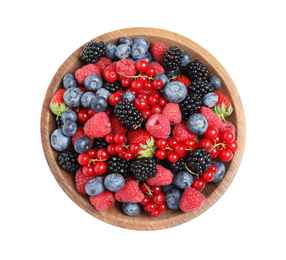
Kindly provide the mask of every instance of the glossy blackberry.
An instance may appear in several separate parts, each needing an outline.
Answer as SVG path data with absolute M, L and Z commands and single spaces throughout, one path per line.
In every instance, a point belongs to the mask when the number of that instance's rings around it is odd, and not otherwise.
M 196 80 L 192 81 L 188 88 L 189 95 L 191 93 L 196 93 L 202 95 L 202 96 L 210 92 L 214 91 L 214 88 L 211 83 L 206 80 Z
M 183 52 L 176 46 L 170 46 L 168 50 L 165 51 L 163 56 L 162 59 L 162 65 L 170 71 L 176 70 L 180 65 L 183 57 Z
M 185 160 L 186 160 L 186 164 L 189 170 L 190 170 L 194 173 L 199 174 L 201 174 L 207 171 L 211 166 L 211 154 L 207 152 L 206 152 L 205 148 L 201 147 L 203 148 L 197 148 L 191 151 L 187 156 Z
M 146 157 L 142 158 L 132 161 L 130 166 L 130 170 L 136 180 L 143 181 L 147 179 L 147 178 L 151 178 L 155 177 L 158 171 L 156 167 L 156 163 L 155 159 L 151 158 L 144 158 Z
M 191 115 L 199 111 L 202 106 L 203 102 L 202 96 L 196 93 L 192 93 L 188 96 L 186 96 L 186 97 L 179 105 L 182 117 L 182 121 L 187 121 L 190 115 Z
M 210 76 L 210 72 L 205 65 L 204 65 L 197 60 L 195 60 L 186 65 L 187 69 L 187 75 L 193 80 L 205 80 L 209 78 Z
M 60 152 L 58 158 L 58 162 L 61 168 L 65 170 L 70 173 L 76 173 L 79 168 L 81 167 L 79 163 L 78 162 L 78 153 L 77 153 L 74 151 L 62 151 L 64 152 Z
M 186 170 L 185 165 L 185 163 L 184 158 L 180 158 L 177 162 L 173 163 L 171 163 L 171 161 L 169 166 L 172 173 L 177 173 L 181 171 L 185 171 Z
M 112 82 L 114 83 L 108 82 L 106 81 L 104 84 L 103 88 L 104 86 L 104 88 L 112 93 L 115 93 L 116 91 L 124 89 L 125 88 L 121 85 L 120 81 L 116 80 L 118 81 Z
M 84 60 L 89 63 L 95 63 L 102 58 L 105 54 L 106 47 L 103 41 L 96 42 L 94 41 L 90 41 L 90 42 L 86 44 L 86 45 L 80 54 L 81 59 Z
M 131 160 L 125 160 L 118 158 L 120 157 L 114 156 L 110 156 L 108 160 L 106 162 L 108 169 L 107 167 L 107 172 L 110 173 L 118 173 L 125 177 L 126 177 L 129 175 L 130 161 Z
M 141 125 L 143 119 L 142 118 L 142 114 L 131 102 L 126 99 L 124 99 L 116 103 L 114 110 L 115 115 L 118 119 L 120 121 L 121 125 L 129 129 L 135 130 L 136 129 Z
M 97 150 L 101 148 L 107 148 L 108 144 L 105 139 L 104 137 L 102 138 L 94 138 L 94 140 L 93 149 Z
M 56 120 L 57 128 L 62 129 L 64 122 L 60 119 L 62 118 L 59 118 Z

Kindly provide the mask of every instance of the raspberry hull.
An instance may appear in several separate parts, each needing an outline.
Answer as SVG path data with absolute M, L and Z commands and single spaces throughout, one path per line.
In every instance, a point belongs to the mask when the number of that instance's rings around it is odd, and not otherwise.
M 218 182 L 226 175 L 224 163 L 230 161 L 239 147 L 235 139 L 235 127 L 227 118 L 233 111 L 231 100 L 225 95 L 222 87 L 204 64 L 197 60 L 192 61 L 190 54 L 176 46 L 168 46 L 161 42 L 155 41 L 152 45 L 144 36 L 133 39 L 125 36 L 118 40 L 118 44 L 108 44 L 92 41 L 83 48 L 81 55 L 84 65 L 71 74 L 64 75 L 62 88 L 55 93 L 50 104 L 51 111 L 55 116 L 57 128 L 51 135 L 51 145 L 58 153 L 58 161 L 61 168 L 73 176 L 78 193 L 88 196 L 90 202 L 96 210 L 101 211 L 113 206 L 116 201 L 122 204 L 122 212 L 130 217 L 140 214 L 148 214 L 153 217 L 158 217 L 164 210 L 178 210 L 184 212 L 197 210 L 203 206 L 205 200 L 204 189 L 209 182 Z

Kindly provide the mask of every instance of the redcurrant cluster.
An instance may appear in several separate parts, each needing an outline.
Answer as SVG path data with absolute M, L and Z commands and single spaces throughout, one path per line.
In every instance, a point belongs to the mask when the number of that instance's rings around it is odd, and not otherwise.
M 158 217 L 162 211 L 166 210 L 166 206 L 165 201 L 166 203 L 166 197 L 164 193 L 163 194 L 160 186 L 151 186 L 144 182 L 140 186 L 140 188 L 144 194 L 144 199 L 140 202 L 146 212 L 150 213 L 152 217 Z

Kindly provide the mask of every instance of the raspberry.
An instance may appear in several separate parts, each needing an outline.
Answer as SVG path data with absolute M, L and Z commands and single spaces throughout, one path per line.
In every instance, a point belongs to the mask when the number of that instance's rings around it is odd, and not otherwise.
M 159 73 L 163 73 L 164 75 L 164 71 L 165 71 L 163 67 L 156 61 L 154 62 L 153 62 L 149 64 L 149 68 L 154 68 L 155 70 L 155 74 Z
M 96 64 L 88 64 L 79 69 L 75 72 L 75 77 L 79 84 L 84 84 L 85 79 L 88 75 L 92 74 L 96 74 L 100 76 L 102 75 L 100 70 L 97 66 Z
M 122 133 L 126 134 L 128 130 L 128 129 L 121 125 L 120 121 L 115 117 L 117 116 L 112 116 L 111 119 L 112 132 L 113 134 Z
M 167 103 L 165 107 L 164 107 L 162 111 L 162 115 L 166 116 L 169 120 L 171 125 L 176 125 L 180 123 L 181 123 L 182 117 L 179 104 L 170 102 L 168 103 Z
M 211 126 L 215 128 L 219 129 L 222 124 L 222 119 L 217 115 L 209 108 L 203 106 L 200 111 L 203 116 L 205 116 L 206 119 L 208 123 L 208 126 Z
M 99 138 L 104 137 L 108 134 L 111 133 L 111 126 L 110 119 L 107 114 L 106 112 L 101 112 L 96 114 L 89 119 L 84 126 L 84 132 L 87 137 L 92 138 Z
M 115 197 L 117 201 L 124 202 L 137 203 L 141 201 L 144 197 L 144 195 L 138 185 L 137 181 L 133 180 L 129 180 L 131 181 L 126 182 L 123 188 L 115 193 Z
M 178 140 L 178 141 L 182 143 L 183 142 L 186 140 L 190 139 L 192 140 L 196 140 L 197 137 L 198 136 L 189 131 L 189 129 L 187 127 L 187 122 L 183 122 L 175 126 L 172 132 L 172 136 Z
M 116 70 L 116 66 L 117 62 L 114 62 L 108 65 L 108 66 L 104 68 L 103 73 L 104 75 L 105 70 L 110 69 Z
M 81 169 L 80 167 L 76 173 L 75 178 L 76 187 L 78 191 L 82 194 L 87 194 L 85 190 L 85 186 L 88 181 L 89 180 L 93 178 L 95 176 L 87 177 L 87 176 L 83 174 L 83 169 L 81 166 Z
M 192 187 L 188 187 L 190 188 L 185 189 L 180 201 L 179 205 L 182 211 L 185 212 L 193 211 L 200 208 L 203 204 L 205 200 L 205 197 L 198 191 Z
M 89 198 L 91 203 L 97 210 L 102 211 L 114 205 L 115 200 L 116 201 L 112 192 L 106 190 L 101 193 L 95 196 L 90 196 L 90 198 Z
M 235 136 L 236 129 L 235 131 L 235 127 L 231 122 L 227 121 L 228 122 L 222 122 L 222 123 L 219 129 L 218 128 L 220 135 L 224 130 L 228 130 L 231 131 Z
M 163 167 L 162 165 L 158 164 L 157 163 L 156 168 L 158 171 L 155 177 L 151 178 L 149 178 L 146 180 L 149 185 L 154 186 L 163 186 L 171 184 L 173 179 L 173 175 L 171 171 Z
M 155 61 L 159 62 L 160 65 L 161 63 L 161 61 L 163 57 L 165 51 L 169 49 L 169 47 L 167 47 L 164 43 L 158 42 L 154 42 L 151 48 L 151 52 L 155 60 Z
M 172 81 L 178 81 L 182 82 L 187 88 L 191 83 L 191 80 L 187 77 L 183 75 L 179 75 Z
M 170 122 L 167 117 L 161 114 L 153 114 L 148 120 L 146 124 L 146 128 L 149 133 L 153 136 L 157 138 L 162 138 L 167 139 L 170 134 Z
M 103 57 L 96 63 L 95 64 L 98 68 L 100 71 L 102 75 L 103 73 L 103 72 L 107 66 L 108 66 L 112 63 L 111 59 L 110 59 L 106 57 Z
M 83 128 L 79 126 L 77 129 L 76 133 L 72 136 L 72 145 L 74 146 L 76 140 L 80 137 L 87 137 L 84 132 Z M 92 147 L 94 143 L 94 139 L 93 138 L 89 138 L 91 143 L 91 147 Z
M 126 59 L 120 59 L 116 64 L 116 71 L 121 74 L 119 74 L 119 80 L 125 79 L 127 78 L 128 80 L 128 77 L 124 77 L 127 76 L 135 76 L 137 71 L 135 65 L 136 63 L 134 61 Z

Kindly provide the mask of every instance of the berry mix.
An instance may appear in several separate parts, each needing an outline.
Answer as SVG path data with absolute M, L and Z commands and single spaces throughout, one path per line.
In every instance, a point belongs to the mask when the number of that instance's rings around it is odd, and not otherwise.
M 89 196 L 90 202 L 97 210 L 101 211 L 113 206 L 116 201 L 122 203 L 122 212 L 129 216 L 135 216 L 144 211 L 155 217 L 167 209 L 187 212 L 199 209 L 206 199 L 201 192 L 209 182 L 218 182 L 225 176 L 225 162 L 230 161 L 238 147 L 235 137 L 235 126 L 225 118 L 232 113 L 233 109 L 230 99 L 220 90 L 221 82 L 217 76 L 211 74 L 207 67 L 197 60 L 192 60 L 190 54 L 176 46 L 167 46 L 161 42 L 155 42 L 151 45 L 145 37 L 139 37 L 132 39 L 123 35 L 117 44 L 105 44 L 101 41 L 90 41 L 83 49 L 79 57 L 87 63 L 72 74 L 68 74 L 63 77 L 62 86 L 53 96 L 50 105 L 51 112 L 55 114 L 57 128 L 50 136 L 51 146 L 59 152 L 58 161 L 61 168 L 74 176 L 76 189 L 82 194 Z

